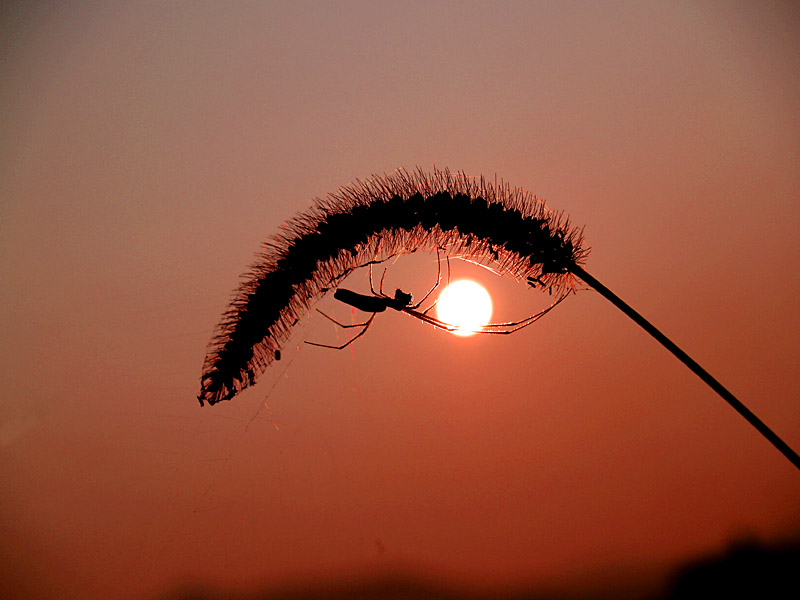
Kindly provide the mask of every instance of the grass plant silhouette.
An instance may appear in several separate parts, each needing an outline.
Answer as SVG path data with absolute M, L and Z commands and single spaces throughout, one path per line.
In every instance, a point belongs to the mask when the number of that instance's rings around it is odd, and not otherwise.
M 500 181 L 437 169 L 429 173 L 418 169 L 412 172 L 400 170 L 346 186 L 314 203 L 310 210 L 285 223 L 280 233 L 267 241 L 216 329 L 205 360 L 198 399 L 201 405 L 227 400 L 257 381 L 258 376 L 276 359 L 293 326 L 310 307 L 355 269 L 384 261 L 396 255 L 424 250 L 444 252 L 446 257 L 467 259 L 557 296 L 556 304 L 576 289 L 577 279 L 596 290 L 657 340 L 725 400 L 800 470 L 800 457 L 738 399 L 658 329 L 582 268 L 589 251 L 584 245 L 582 229 L 574 227 L 563 213 L 552 211 L 533 194 Z

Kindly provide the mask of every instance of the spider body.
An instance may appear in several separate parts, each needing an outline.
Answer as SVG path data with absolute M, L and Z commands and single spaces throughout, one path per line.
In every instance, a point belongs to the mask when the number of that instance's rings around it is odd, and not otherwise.
M 412 297 L 411 294 L 406 293 L 399 289 L 396 290 L 393 298 L 380 294 L 375 294 L 371 296 L 357 293 L 344 288 L 338 288 L 334 294 L 334 298 L 344 303 L 354 307 L 364 312 L 370 312 L 375 313 L 382 312 L 389 308 L 400 311 L 410 305 Z

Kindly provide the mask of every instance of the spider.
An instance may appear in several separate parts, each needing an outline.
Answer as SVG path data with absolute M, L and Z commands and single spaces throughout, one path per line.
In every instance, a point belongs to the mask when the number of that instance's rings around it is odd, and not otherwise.
M 345 343 L 339 346 L 307 341 L 309 345 L 340 350 L 346 348 L 367 331 L 378 313 L 383 312 L 388 308 L 410 315 L 436 328 L 452 332 L 460 329 L 459 327 L 446 323 L 428 314 L 438 301 L 434 301 L 430 306 L 423 310 L 418 309 L 441 284 L 441 259 L 437 250 L 438 273 L 436 282 L 418 303 L 412 304 L 412 295 L 396 288 L 393 298 L 383 292 L 383 284 L 386 273 L 384 268 L 377 292 L 374 287 L 373 278 L 372 263 L 369 264 L 369 276 L 371 295 L 362 294 L 343 288 L 337 288 L 334 293 L 334 298 L 359 310 L 372 314 L 366 321 L 354 324 L 344 324 L 318 309 L 316 310 L 329 320 L 343 328 L 362 328 L 359 332 Z M 528 326 L 543 316 L 565 299 L 567 294 L 563 294 L 546 309 L 519 321 L 489 324 L 475 330 L 471 330 L 472 333 L 494 334 L 510 334 Z M 447 279 L 449 282 L 450 270 L 449 257 L 445 257 L 447 265 Z M 536 287 L 533 282 L 529 280 L 530 287 Z M 533 281 L 542 284 L 538 278 Z

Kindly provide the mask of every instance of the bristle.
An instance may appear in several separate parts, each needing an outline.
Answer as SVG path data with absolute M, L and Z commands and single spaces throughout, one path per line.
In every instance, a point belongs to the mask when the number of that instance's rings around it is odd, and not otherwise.
M 199 402 L 212 404 L 230 398 L 253 383 L 275 358 L 293 326 L 309 307 L 349 273 L 364 264 L 419 250 L 440 251 L 445 256 L 464 258 L 482 264 L 489 264 L 501 274 L 524 280 L 535 280 L 552 293 L 563 294 L 573 289 L 571 267 L 582 263 L 589 251 L 583 245 L 582 230 L 572 227 L 564 214 L 552 212 L 531 193 L 499 182 L 438 169 L 428 173 L 418 170 L 411 172 L 403 170 L 353 183 L 315 202 L 309 210 L 286 222 L 279 233 L 266 241 L 214 334 L 204 364 Z

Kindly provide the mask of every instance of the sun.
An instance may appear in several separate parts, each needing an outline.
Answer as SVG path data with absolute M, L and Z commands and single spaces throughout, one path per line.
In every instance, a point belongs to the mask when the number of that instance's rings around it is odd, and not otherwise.
M 484 287 L 471 280 L 459 280 L 449 284 L 440 295 L 436 304 L 437 316 L 442 321 L 458 328 L 452 333 L 462 336 L 470 336 L 490 321 L 492 310 L 492 302 L 489 294 Z

